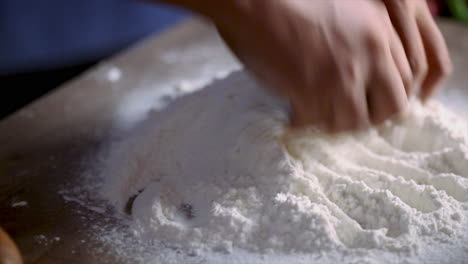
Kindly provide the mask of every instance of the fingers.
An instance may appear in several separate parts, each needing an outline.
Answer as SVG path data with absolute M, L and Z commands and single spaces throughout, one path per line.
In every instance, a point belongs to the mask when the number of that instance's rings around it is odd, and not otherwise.
M 365 92 L 364 87 L 349 87 L 349 86 L 345 89 L 352 89 L 352 93 L 342 93 L 336 96 L 334 100 L 332 121 L 331 119 L 329 128 L 328 126 L 328 131 L 332 133 L 337 133 L 347 131 L 354 131 L 363 129 L 368 127 L 370 122 L 369 122 Z
M 311 94 L 303 89 L 304 93 L 298 93 L 290 94 L 291 110 L 291 126 L 298 128 L 298 127 L 313 126 L 320 129 L 323 129 L 329 119 L 330 107 L 329 100 L 326 100 L 325 96 L 321 95 L 320 101 L 315 99 L 317 99 L 317 95 L 308 95 Z
M 424 8 L 418 15 L 417 21 L 424 46 L 429 66 L 427 75 L 422 85 L 420 95 L 422 100 L 425 101 L 432 95 L 438 86 L 445 78 L 451 74 L 452 70 L 452 65 L 449 53 L 443 37 L 428 9 Z
M 411 4 L 412 0 L 383 0 L 387 8 L 391 20 L 394 27 L 397 32 L 405 50 L 406 56 L 411 66 L 413 78 L 413 86 L 418 90 L 426 76 L 428 65 L 423 43 L 414 14 L 415 10 L 412 10 L 415 5 Z
M 368 127 L 370 123 L 369 122 L 365 88 L 365 76 L 367 76 L 366 70 L 358 63 L 354 62 L 352 60 L 347 63 L 343 63 L 341 71 L 342 75 L 335 84 L 339 86 L 334 88 L 335 94 L 331 94 L 333 99 L 331 109 L 332 112 L 330 116 L 329 124 L 327 128 L 330 133 L 337 133 L 347 131 L 360 130 Z
M 391 38 L 389 43 L 392 55 L 393 60 L 401 76 L 405 89 L 408 99 L 414 95 L 415 95 L 415 87 L 413 83 L 413 77 L 411 67 L 408 60 L 403 46 L 396 32 L 391 27 Z
M 370 123 L 368 116 L 365 87 L 364 83 L 365 79 L 363 74 L 359 74 L 355 71 L 363 70 L 357 65 L 348 64 L 348 68 L 340 70 L 341 74 L 323 83 L 324 87 L 320 90 L 329 92 L 317 96 L 317 94 L 309 94 L 312 89 L 303 89 L 301 93 L 291 99 L 293 108 L 291 124 L 295 127 L 311 126 L 328 133 L 337 133 L 363 129 L 369 127 Z
M 370 59 L 370 67 L 365 67 L 362 61 L 356 64 L 341 62 L 338 76 L 328 82 L 330 86 L 325 89 L 333 92 L 312 101 L 304 101 L 304 99 L 311 98 L 302 93 L 302 97 L 292 98 L 293 103 L 293 117 L 292 124 L 296 126 L 304 126 L 311 125 L 332 133 L 356 130 L 368 127 L 370 123 L 377 125 L 403 111 L 408 105 L 408 95 L 413 87 L 411 68 L 406 57 L 405 51 L 395 31 L 391 27 L 390 37 L 386 38 L 382 35 L 376 34 L 369 34 L 367 42 Z
M 403 44 L 407 58 L 410 63 L 414 79 L 413 84 L 417 87 L 412 89 L 411 93 L 417 92 L 420 97 L 423 101 L 427 100 L 434 92 L 441 82 L 451 73 L 452 69 L 449 53 L 442 35 L 434 21 L 425 1 L 420 1 L 402 0 L 398 1 L 390 0 L 384 0 L 386 6 L 392 22 Z M 397 64 L 401 72 L 401 57 L 396 57 Z M 398 51 L 394 48 L 393 55 L 398 54 Z
M 334 96 L 333 100 L 323 100 L 329 103 L 326 105 L 315 105 L 312 102 L 307 105 L 292 104 L 291 123 L 291 127 L 300 127 L 311 126 L 323 131 L 330 133 L 338 133 L 348 131 L 353 131 L 363 129 L 368 127 L 370 122 L 368 116 L 366 99 L 364 89 L 353 89 L 356 87 L 348 87 L 346 88 L 354 91 L 363 90 L 362 95 L 341 93 Z
M 373 76 L 373 79 L 370 83 L 367 94 L 367 102 L 369 110 L 369 114 L 371 122 L 376 125 L 380 124 L 406 108 L 408 104 L 408 101 L 402 78 L 392 58 L 390 50 L 381 56 L 383 57 L 377 59 Z

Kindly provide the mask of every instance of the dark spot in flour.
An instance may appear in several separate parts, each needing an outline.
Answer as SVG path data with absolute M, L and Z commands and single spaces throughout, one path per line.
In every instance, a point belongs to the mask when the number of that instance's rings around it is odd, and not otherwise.
M 125 206 L 124 211 L 126 214 L 130 215 L 132 214 L 133 204 L 135 200 L 138 196 L 139 195 L 145 190 L 143 189 L 141 190 L 139 190 L 137 194 L 131 196 L 128 200 Z
M 187 203 L 182 203 L 179 207 L 178 209 L 183 213 L 186 218 L 190 220 L 191 219 L 195 218 L 194 210 L 192 205 Z

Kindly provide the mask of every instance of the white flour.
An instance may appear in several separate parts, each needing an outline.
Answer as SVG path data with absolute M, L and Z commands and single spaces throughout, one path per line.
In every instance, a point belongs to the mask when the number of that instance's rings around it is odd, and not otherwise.
M 382 251 L 399 256 L 416 256 L 422 253 L 424 244 L 446 244 L 460 236 L 468 199 L 468 129 L 466 123 L 437 104 L 425 107 L 415 104 L 404 120 L 359 134 L 330 137 L 311 131 L 299 134 L 287 130 L 287 113 L 283 105 L 260 89 L 242 73 L 235 73 L 219 86 L 215 85 L 177 100 L 160 113 L 154 113 L 124 140 L 113 146 L 105 175 L 103 195 L 119 209 L 131 213 L 133 230 L 144 240 L 161 240 L 172 246 L 201 250 L 205 249 L 226 252 L 239 248 L 252 252 L 319 253 L 335 251 L 350 255 L 363 249 Z

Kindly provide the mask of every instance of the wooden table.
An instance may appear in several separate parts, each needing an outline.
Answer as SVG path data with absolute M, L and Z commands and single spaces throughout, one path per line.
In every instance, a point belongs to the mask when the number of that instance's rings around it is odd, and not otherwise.
M 89 239 L 94 234 L 90 225 L 113 220 L 105 217 L 106 208 L 91 208 L 65 198 L 62 191 L 80 183 L 78 177 L 88 171 L 102 145 L 115 130 L 126 117 L 122 115 L 122 107 L 134 103 L 131 99 L 134 94 L 153 94 L 157 90 L 172 85 L 177 85 L 186 80 L 199 80 L 213 77 L 219 70 L 229 70 L 238 66 L 215 33 L 211 26 L 197 19 L 193 19 L 176 26 L 163 34 L 148 39 L 128 50 L 104 62 L 9 117 L 0 122 L 0 223 L 12 236 L 17 243 L 27 263 L 121 263 L 122 261 L 100 250 L 96 253 L 97 244 Z M 449 45 L 455 64 L 455 74 L 447 84 L 448 90 L 463 87 L 462 92 L 468 96 L 468 27 L 441 20 L 440 25 Z M 136 101 L 136 114 L 140 111 Z

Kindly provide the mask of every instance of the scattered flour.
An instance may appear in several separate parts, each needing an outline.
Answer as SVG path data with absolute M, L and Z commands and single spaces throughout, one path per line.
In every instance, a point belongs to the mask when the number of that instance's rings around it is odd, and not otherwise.
M 103 196 L 121 211 L 132 215 L 131 227 L 139 238 L 149 241 L 158 240 L 172 246 L 194 250 L 213 250 L 219 252 L 229 252 L 236 247 L 250 252 L 317 253 L 335 251 L 349 253 L 370 249 L 396 255 L 411 256 L 422 254 L 424 244 L 446 244 L 460 236 L 468 201 L 468 129 L 466 123 L 437 103 L 424 107 L 415 103 L 405 118 L 365 132 L 330 137 L 314 131 L 297 132 L 287 130 L 287 109 L 283 104 L 260 89 L 243 73 L 235 73 L 220 85 L 214 85 L 176 100 L 161 112 L 155 112 L 128 137 L 112 146 L 104 175 Z
M 11 203 L 11 207 L 23 207 L 28 206 L 28 202 L 26 201 L 16 201 Z

